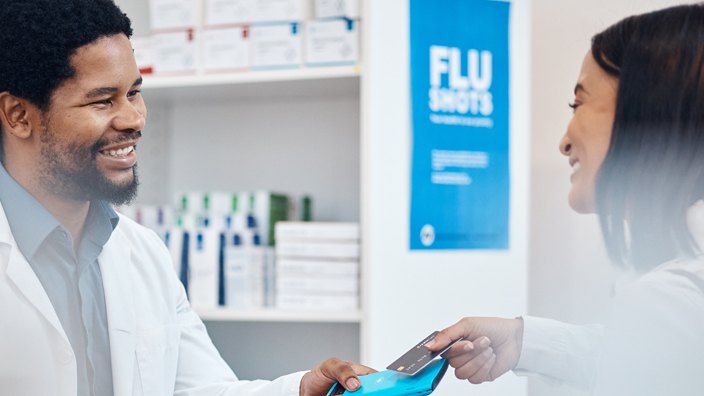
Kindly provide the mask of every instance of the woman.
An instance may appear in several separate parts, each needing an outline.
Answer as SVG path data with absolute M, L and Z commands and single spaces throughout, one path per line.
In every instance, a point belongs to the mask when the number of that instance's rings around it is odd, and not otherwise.
M 593 37 L 591 50 L 585 57 L 575 90 L 574 115 L 559 146 L 573 168 L 569 204 L 578 213 L 598 213 L 611 261 L 637 274 L 636 281 L 616 289 L 607 325 L 573 326 L 550 320 L 527 317 L 515 319 L 467 318 L 444 330 L 428 348 L 437 351 L 459 336 L 466 337 L 445 353 L 459 378 L 475 383 L 491 381 L 511 370 L 518 374 L 539 376 L 552 382 L 575 386 L 599 395 L 704 395 L 704 223 L 704 39 L 704 4 L 674 7 L 625 19 Z

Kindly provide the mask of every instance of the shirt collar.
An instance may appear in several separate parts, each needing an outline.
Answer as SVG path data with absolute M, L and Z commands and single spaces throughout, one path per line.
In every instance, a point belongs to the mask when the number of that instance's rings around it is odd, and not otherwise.
M 119 221 L 119 217 L 110 204 L 105 201 L 97 201 L 91 203 L 84 228 L 84 241 L 89 240 L 101 248 L 106 244 Z
M 8 174 L 4 166 L 0 165 L 0 199 L 13 235 L 20 250 L 27 259 L 31 260 L 38 249 L 44 241 L 60 224 L 41 204 Z M 110 204 L 104 201 L 95 201 L 89 210 L 86 227 L 86 235 L 101 246 L 105 244 L 118 223 L 119 217 Z M 96 234 L 97 229 L 102 231 Z

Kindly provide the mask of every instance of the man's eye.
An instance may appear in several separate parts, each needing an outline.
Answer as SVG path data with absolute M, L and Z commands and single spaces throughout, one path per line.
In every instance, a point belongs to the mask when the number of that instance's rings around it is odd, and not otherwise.
M 128 97 L 134 97 L 142 91 L 140 90 L 135 90 L 133 91 L 132 91 L 128 93 Z
M 93 104 L 100 105 L 109 105 L 111 104 L 111 100 L 109 99 L 105 99 L 107 100 L 104 100 L 93 102 Z

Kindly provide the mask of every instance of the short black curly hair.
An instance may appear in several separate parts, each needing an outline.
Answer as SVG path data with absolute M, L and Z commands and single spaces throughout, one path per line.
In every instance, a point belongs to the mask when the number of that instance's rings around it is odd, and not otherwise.
M 52 93 L 63 81 L 74 76 L 75 71 L 70 64 L 70 57 L 80 48 L 100 38 L 122 33 L 129 38 L 132 34 L 131 21 L 112 0 L 1 0 L 0 5 L 0 92 L 8 91 L 12 95 L 26 99 L 43 111 L 48 110 Z M 4 163 L 4 151 L 2 141 L 2 133 L 0 129 L 0 162 Z

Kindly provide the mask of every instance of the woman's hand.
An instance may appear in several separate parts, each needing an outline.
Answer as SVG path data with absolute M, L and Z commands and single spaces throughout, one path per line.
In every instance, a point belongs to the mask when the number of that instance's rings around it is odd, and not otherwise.
M 466 379 L 473 384 L 477 384 L 487 381 L 492 381 L 512 369 L 517 365 L 521 353 L 523 332 L 523 319 L 482 318 L 470 317 L 463 319 L 456 324 L 441 331 L 437 337 L 426 345 L 427 349 L 433 351 L 441 350 L 453 340 L 464 337 L 462 341 L 458 342 L 441 356 L 449 360 L 450 365 L 454 368 L 456 377 L 460 379 Z

